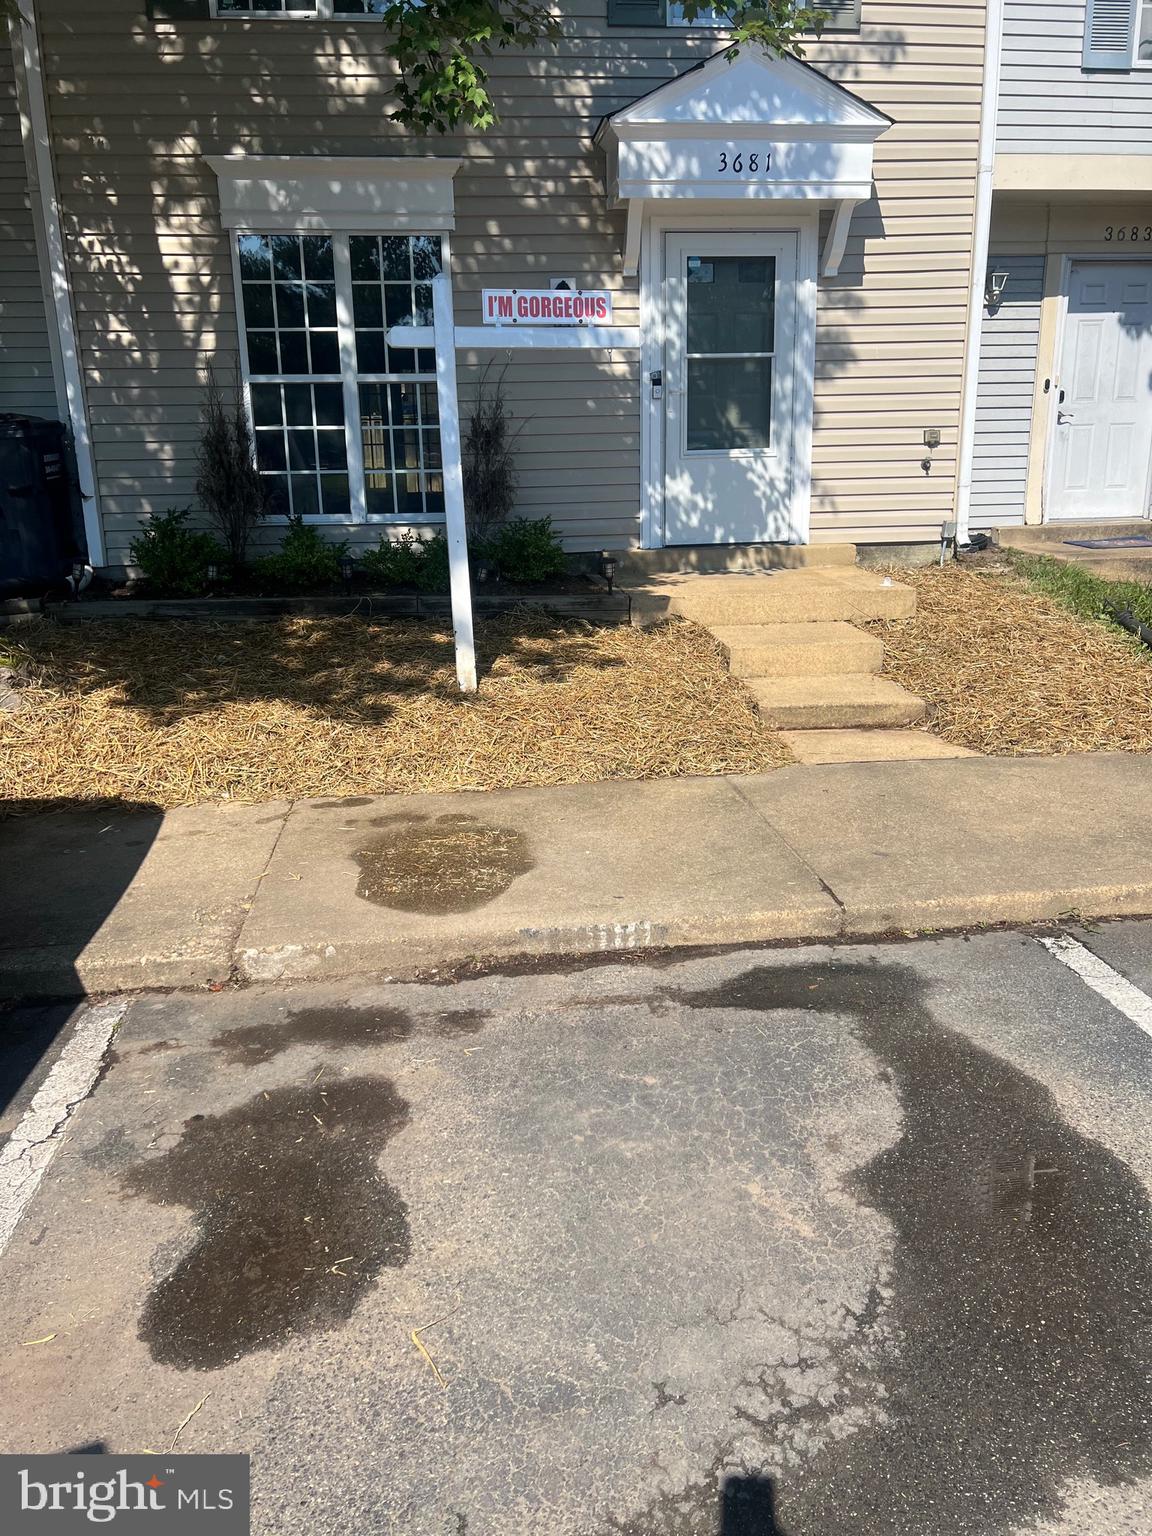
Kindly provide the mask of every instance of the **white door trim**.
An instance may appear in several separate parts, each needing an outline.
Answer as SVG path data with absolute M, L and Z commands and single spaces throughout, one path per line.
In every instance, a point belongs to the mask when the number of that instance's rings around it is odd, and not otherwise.
M 798 233 L 798 246 L 793 368 L 794 520 L 804 544 L 810 542 L 811 466 L 817 289 L 819 209 L 806 206 L 793 210 L 774 209 L 754 214 L 730 212 L 730 205 L 697 205 L 687 214 L 682 206 L 671 202 L 651 208 L 643 228 L 640 264 L 640 353 L 641 547 L 652 549 L 664 547 L 664 491 L 665 457 L 663 400 L 653 401 L 649 374 L 664 368 L 664 235 L 671 233 Z
M 1152 265 L 1152 252 L 1080 252 L 1063 254 L 1060 259 L 1059 297 L 1056 311 L 1052 379 L 1051 404 L 1047 414 L 1042 509 L 1044 523 L 1083 521 L 1116 521 L 1106 514 L 1099 514 L 1096 518 L 1088 517 L 1071 519 L 1054 517 L 1051 511 L 1056 442 L 1058 402 L 1061 384 L 1068 316 L 1072 267 L 1078 262 L 1099 265 L 1128 265 L 1133 263 Z M 1150 515 L 1149 503 L 1152 496 L 1152 455 L 1146 473 L 1142 518 Z

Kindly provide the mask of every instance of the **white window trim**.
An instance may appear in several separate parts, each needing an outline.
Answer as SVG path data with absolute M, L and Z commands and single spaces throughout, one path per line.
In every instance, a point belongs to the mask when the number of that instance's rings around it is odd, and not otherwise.
M 1131 69 L 1145 71 L 1152 70 L 1152 58 L 1146 59 L 1139 59 L 1138 53 L 1142 16 L 1145 10 L 1152 12 L 1152 0 L 1137 0 L 1134 9 L 1133 36 L 1131 46 Z
M 457 157 L 419 156 L 394 157 L 256 156 L 232 154 L 204 156 L 218 180 L 221 222 L 228 230 L 268 233 L 441 233 L 454 228 L 454 177 L 463 161 Z
M 357 372 L 355 330 L 352 308 L 352 286 L 348 239 L 359 234 L 376 235 L 379 229 L 352 228 L 331 232 L 333 236 L 337 310 L 337 330 L 344 401 L 346 454 L 350 493 L 350 513 L 346 519 L 322 513 L 303 515 L 303 523 L 336 528 L 367 526 L 410 528 L 445 526 L 445 515 L 367 514 L 362 429 L 359 402 L 359 383 L 389 382 L 401 377 Z M 261 234 L 288 232 L 254 227 L 229 229 L 242 390 L 255 452 L 255 426 L 251 394 L 253 379 L 248 357 L 238 238 L 244 233 Z M 334 375 L 277 375 L 255 375 L 255 383 L 335 383 Z M 451 237 L 446 230 L 400 230 L 395 233 L 439 235 L 441 243 L 441 271 L 451 279 Z M 269 526 L 287 526 L 291 519 L 285 514 L 272 514 L 265 520 Z M 404 375 L 435 383 L 435 377 Z M 304 228 L 295 233 L 313 232 Z
M 299 21 L 338 20 L 377 23 L 383 20 L 382 15 L 340 11 L 339 0 L 315 0 L 315 4 L 309 8 L 277 11 L 239 11 L 228 9 L 221 10 L 219 0 L 210 0 L 212 19 L 237 22 L 294 20 Z

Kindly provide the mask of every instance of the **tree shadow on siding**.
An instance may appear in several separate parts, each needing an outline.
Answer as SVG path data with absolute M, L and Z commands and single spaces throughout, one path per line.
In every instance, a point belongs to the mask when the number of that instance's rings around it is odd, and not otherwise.
M 111 561 L 124 561 L 131 538 L 149 514 L 193 498 L 201 380 L 207 360 L 229 368 L 238 346 L 229 239 L 219 224 L 217 182 L 204 156 L 222 153 L 332 155 L 429 153 L 464 157 L 456 182 L 457 229 L 452 242 L 458 319 L 474 323 L 484 284 L 543 285 L 557 273 L 589 286 L 617 285 L 624 214 L 607 208 L 603 161 L 590 139 L 597 121 L 718 51 L 716 34 L 679 29 L 644 34 L 644 48 L 611 47 L 589 53 L 584 37 L 490 60 L 494 96 L 502 120 L 493 132 L 421 140 L 391 120 L 393 66 L 373 22 L 299 24 L 274 18 L 153 24 L 125 13 L 104 42 L 115 83 L 99 88 L 82 71 L 93 55 L 55 19 L 48 38 L 56 98 L 85 104 L 82 121 L 61 119 L 61 193 L 77 292 Z M 635 362 L 595 356 L 517 363 L 538 425 L 523 442 L 522 511 L 553 514 L 559 531 L 577 550 L 634 541 L 638 530 L 635 484 L 639 450 Z M 897 62 L 907 51 L 900 30 L 869 28 L 859 47 L 871 65 Z M 809 57 L 830 77 L 855 83 L 858 65 L 830 57 L 846 38 L 812 46 Z M 828 337 L 827 367 L 847 376 L 855 359 L 847 338 Z M 584 453 L 601 454 L 589 482 L 599 503 L 591 515 L 577 482 Z M 461 357 L 461 395 L 467 400 L 483 358 Z M 276 543 L 279 524 L 258 531 L 257 546 Z M 354 537 L 374 543 L 381 529 L 363 526 Z M 525 79 L 540 90 L 536 101 L 524 91 Z

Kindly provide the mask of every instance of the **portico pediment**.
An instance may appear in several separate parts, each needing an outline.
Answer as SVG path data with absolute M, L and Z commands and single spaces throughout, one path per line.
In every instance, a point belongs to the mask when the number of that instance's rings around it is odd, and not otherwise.
M 871 195 L 873 143 L 893 120 L 834 82 L 793 57 L 773 57 L 757 46 L 743 45 L 734 57 L 718 54 L 603 120 L 595 137 L 607 155 L 609 196 L 612 206 L 629 208 L 629 229 L 624 269 L 635 270 L 643 205 L 653 199 L 694 199 L 746 204 L 759 200 L 821 202 L 837 205 L 837 242 L 842 253 L 851 208 Z

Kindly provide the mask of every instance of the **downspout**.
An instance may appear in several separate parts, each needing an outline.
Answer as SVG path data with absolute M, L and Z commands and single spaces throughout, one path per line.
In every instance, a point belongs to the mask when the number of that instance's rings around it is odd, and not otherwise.
M 973 473 L 982 322 L 991 226 L 1001 56 L 1005 0 L 986 0 L 985 47 L 968 307 L 966 326 L 955 513 L 957 547 L 968 542 Z
M 41 272 L 50 306 L 49 325 L 55 319 L 54 359 L 59 361 L 80 489 L 89 563 L 95 567 L 105 564 L 105 550 L 94 459 L 67 262 L 56 185 L 35 4 L 35 0 L 20 0 L 21 19 L 10 24 L 21 87 L 20 115 L 29 179 L 29 191 L 34 200 Z

